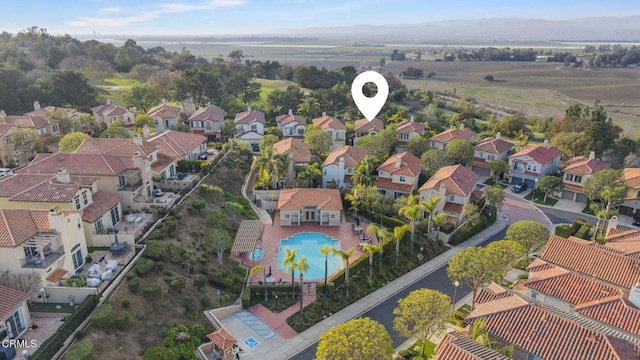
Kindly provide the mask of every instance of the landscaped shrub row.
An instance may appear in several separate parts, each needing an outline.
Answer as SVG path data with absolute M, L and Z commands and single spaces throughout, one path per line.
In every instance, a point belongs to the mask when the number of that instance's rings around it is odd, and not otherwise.
M 91 313 L 95 308 L 99 301 L 99 295 L 89 295 L 79 306 L 77 310 L 71 315 L 53 335 L 46 340 L 41 345 L 34 353 L 32 357 L 33 360 L 48 360 L 53 358 L 63 345 L 66 340 Z
M 204 160 L 178 160 L 177 164 L 177 168 L 179 172 L 189 172 L 195 170 L 195 171 L 199 171 L 206 168 L 209 164 L 208 161 Z
M 405 225 L 405 223 L 401 220 L 377 213 L 373 214 L 367 210 L 362 210 L 358 212 L 364 217 L 370 220 L 374 223 L 382 224 L 384 226 L 392 229 L 397 226 Z
M 479 215 L 479 219 L 475 223 L 468 222 L 462 225 L 451 237 L 449 241 L 449 245 L 455 245 L 459 244 L 464 241 L 479 233 L 490 226 L 496 221 L 497 217 L 497 212 L 495 208 L 487 205 L 484 209 L 483 213 Z
M 582 239 L 586 239 L 588 238 L 588 234 L 591 228 L 588 224 L 585 224 L 580 227 L 580 228 L 574 235 L 574 236 Z

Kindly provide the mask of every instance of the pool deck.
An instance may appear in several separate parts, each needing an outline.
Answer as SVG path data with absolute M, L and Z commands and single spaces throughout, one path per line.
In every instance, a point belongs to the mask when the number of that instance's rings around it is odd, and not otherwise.
M 261 260 L 256 260 L 255 265 L 264 265 L 268 273 L 270 265 L 272 270 L 272 277 L 275 278 L 276 282 L 280 279 L 289 283 L 291 282 L 291 273 L 285 273 L 282 269 L 278 269 L 278 255 L 280 240 L 286 239 L 296 234 L 303 232 L 314 232 L 321 233 L 340 241 L 343 250 L 354 248 L 356 249 L 351 257 L 350 263 L 361 256 L 366 252 L 358 249 L 361 235 L 357 235 L 352 232 L 352 223 L 347 223 L 343 213 L 341 226 L 321 226 L 316 222 L 302 222 L 300 226 L 280 226 L 279 221 L 279 215 L 275 216 L 274 223 L 270 225 L 264 225 L 262 239 L 258 246 L 264 248 L 264 254 Z M 249 283 L 256 283 L 263 280 L 263 273 L 257 273 L 249 279 Z M 243 265 L 250 267 L 254 266 L 254 262 L 245 255 L 243 259 Z M 323 279 L 304 279 L 311 281 L 323 281 Z M 377 241 L 374 236 L 372 243 L 377 245 Z M 361 224 L 362 229 L 366 227 L 366 224 Z

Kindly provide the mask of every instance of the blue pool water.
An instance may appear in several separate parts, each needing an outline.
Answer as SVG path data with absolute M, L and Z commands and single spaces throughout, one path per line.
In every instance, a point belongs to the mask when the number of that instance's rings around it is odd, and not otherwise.
M 264 254 L 264 250 L 262 247 L 258 247 L 251 253 L 249 253 L 249 260 L 261 260 Z
M 320 233 L 299 233 L 287 239 L 281 240 L 279 250 L 277 268 L 284 270 L 282 266 L 282 261 L 285 255 L 284 248 L 299 248 L 297 255 L 297 259 L 300 256 L 305 256 L 309 265 L 309 270 L 303 274 L 305 280 L 318 279 L 316 280 L 324 279 L 324 263 L 325 259 L 319 250 L 326 244 L 337 249 L 341 249 L 340 241 L 332 238 Z M 342 261 L 339 257 L 329 254 L 327 267 L 329 276 L 343 267 Z M 283 281 L 291 281 L 289 273 L 289 278 L 283 278 Z M 296 272 L 295 276 L 298 278 L 299 274 Z

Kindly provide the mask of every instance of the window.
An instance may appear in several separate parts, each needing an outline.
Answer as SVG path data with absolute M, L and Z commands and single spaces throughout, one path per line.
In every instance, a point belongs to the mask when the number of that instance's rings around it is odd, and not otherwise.
M 256 124 L 252 124 L 251 126 L 251 130 L 253 131 L 257 131 L 257 126 Z
M 207 121 L 203 124 L 205 124 L 205 129 L 210 130 L 213 128 L 213 125 L 211 121 Z
M 10 137 L 8 136 L 6 137 L 4 137 L 4 142 L 7 144 L 11 143 L 10 142 Z
M 533 292 L 531 294 L 531 298 L 535 300 L 537 299 L 537 293 Z
M 87 192 L 86 191 L 82 193 L 83 204 L 86 206 L 89 203 L 88 198 Z
M 394 200 L 399 198 L 403 196 L 405 194 L 402 192 L 394 192 Z
M 26 258 L 28 259 L 35 256 L 38 256 L 38 251 L 37 253 L 36 247 L 26 246 L 24 247 L 23 247 L 25 255 Z
M 408 140 L 409 138 L 409 134 L 400 134 L 399 136 L 400 140 Z
M 118 207 L 117 205 L 110 210 L 111 220 L 112 225 L 115 227 L 116 224 L 119 223 L 120 219 L 120 216 Z
M 576 182 L 580 183 L 582 179 L 582 176 L 578 175 L 575 175 L 573 181 Z
M 323 171 L 323 175 L 327 175 L 327 171 L 325 168 Z
M 192 128 L 202 128 L 202 122 L 200 121 L 193 121 L 191 122 Z
M 82 228 L 82 222 L 80 218 L 77 218 L 77 228 L 80 229 Z
M 59 131 L 59 128 L 57 124 L 53 124 L 52 127 L 52 132 L 54 132 L 54 133 Z
M 333 219 L 337 218 L 336 217 L 336 214 L 330 214 L 330 218 Z
M 166 171 L 162 171 L 161 176 L 161 177 L 164 181 L 166 178 Z
M 479 158 L 483 157 L 483 152 L 479 152 L 479 156 L 477 157 L 481 157 Z
M 347 168 L 346 171 L 347 174 L 351 174 L 353 171 L 353 169 L 351 168 Z
M 174 164 L 171 164 L 170 169 L 169 167 L 170 177 L 175 177 L 175 168 Z
M 303 135 L 305 130 L 304 128 L 298 128 L 298 135 Z
M 27 328 L 22 308 L 21 306 L 18 310 L 8 317 L 5 323 L 8 327 L 8 334 L 10 339 L 14 339 L 21 335 Z
M 289 219 L 290 218 L 290 214 L 285 214 L 285 219 Z
M 449 197 L 449 201 L 454 202 L 455 200 L 455 195 L 450 195 Z
M 123 176 L 118 176 L 119 184 L 119 188 L 121 188 L 125 186 L 126 184 L 126 178 Z
M 159 125 L 159 120 L 156 118 L 154 118 L 154 123 L 156 126 Z
M 386 195 L 386 190 L 384 189 L 379 189 L 379 193 L 383 195 Z
M 42 128 L 38 128 L 37 131 L 39 135 L 43 135 L 47 133 L 46 128 L 44 127 L 40 127 Z
M 76 210 L 80 210 L 81 208 L 80 198 L 81 197 L 78 196 L 74 197 L 74 201 Z
M 100 218 L 94 223 L 94 226 L 96 233 L 101 233 L 104 231 L 104 227 L 103 220 L 104 219 Z
M 76 244 L 72 249 L 71 251 L 74 268 L 77 270 L 84 265 L 84 261 L 85 261 L 84 257 L 82 253 L 82 249 L 80 244 Z
M 406 177 L 404 176 L 400 176 L 399 179 L 400 182 L 406 182 Z
M 488 155 L 487 159 L 490 161 L 491 161 L 495 160 L 495 156 L 493 155 Z

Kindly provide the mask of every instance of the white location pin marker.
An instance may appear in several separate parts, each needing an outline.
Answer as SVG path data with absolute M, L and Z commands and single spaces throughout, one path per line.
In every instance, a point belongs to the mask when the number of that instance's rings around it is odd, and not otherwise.
M 352 83 L 351 93 L 355 104 L 367 120 L 371 121 L 375 118 L 386 102 L 389 92 L 389 88 L 387 80 L 381 74 L 374 71 L 365 71 L 357 76 Z M 368 97 L 364 95 L 362 90 L 364 85 L 369 82 L 376 84 L 377 90 L 376 96 Z

